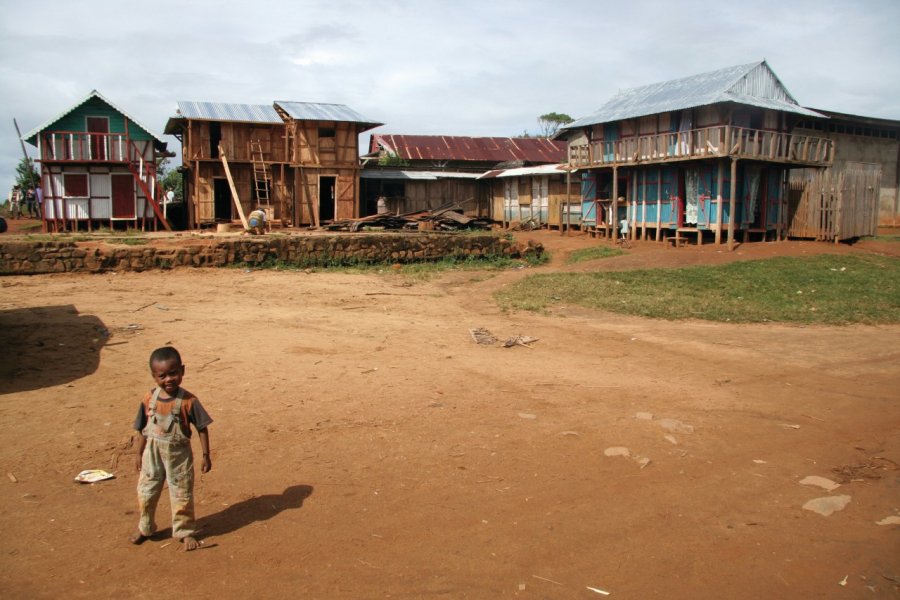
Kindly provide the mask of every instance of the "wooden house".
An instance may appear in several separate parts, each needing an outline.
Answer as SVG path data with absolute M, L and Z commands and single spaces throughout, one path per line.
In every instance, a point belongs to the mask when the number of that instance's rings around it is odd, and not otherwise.
M 275 107 L 286 122 L 294 189 L 294 225 L 311 224 L 317 227 L 323 221 L 360 217 L 360 185 L 359 134 L 383 124 L 371 121 L 344 105 L 277 101 Z
M 359 216 L 358 178 L 359 170 L 358 133 L 380 124 L 370 121 L 343 105 L 279 101 L 271 105 L 232 104 L 178 101 L 178 115 L 169 119 L 165 132 L 177 136 L 182 144 L 182 169 L 191 227 L 231 221 L 257 208 L 265 209 L 272 220 L 286 226 L 317 225 L 324 220 Z M 234 195 L 239 199 L 241 211 L 237 210 Z
M 800 106 L 765 61 L 621 91 L 596 112 L 567 125 L 558 135 L 569 142 L 569 166 L 581 173 L 583 221 L 608 235 L 623 217 L 628 220 L 632 238 L 694 237 L 701 243 L 705 233 L 721 244 L 726 231 L 731 245 L 736 236 L 780 239 L 786 236 L 787 175 L 790 169 L 831 166 L 835 155 L 834 142 L 822 136 L 796 133 L 795 128 L 800 120 L 825 119 L 820 113 Z
M 377 198 L 384 197 L 391 212 L 405 213 L 458 205 L 468 215 L 503 220 L 502 204 L 496 207 L 492 199 L 493 181 L 479 180 L 486 171 L 499 168 L 562 163 L 565 159 L 566 143 L 539 138 L 470 137 L 459 136 L 374 134 L 370 138 L 369 151 L 363 158 L 362 184 L 363 214 L 374 214 L 377 209 Z
M 156 158 L 165 154 L 166 143 L 94 89 L 81 101 L 23 136 L 24 140 L 38 148 L 43 198 L 42 216 L 45 231 L 92 230 L 99 227 L 155 229 L 161 226 L 168 229 L 169 225 L 158 202 L 161 196 L 156 177 Z

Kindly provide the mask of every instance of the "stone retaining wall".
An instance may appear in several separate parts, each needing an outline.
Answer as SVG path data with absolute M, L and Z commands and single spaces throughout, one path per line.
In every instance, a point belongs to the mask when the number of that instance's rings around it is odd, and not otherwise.
M 218 240 L 188 240 L 179 246 L 166 239 L 166 245 L 145 245 L 131 246 L 102 242 L 43 241 L 0 241 L 0 275 L 72 272 L 136 271 L 187 267 L 222 267 L 232 265 L 256 266 L 278 264 L 301 266 L 317 266 L 364 263 L 434 261 L 449 256 L 472 257 L 508 256 L 519 257 L 528 253 L 540 254 L 542 247 L 531 243 L 521 245 L 496 235 L 446 234 L 409 234 L 318 235 L 226 239 Z

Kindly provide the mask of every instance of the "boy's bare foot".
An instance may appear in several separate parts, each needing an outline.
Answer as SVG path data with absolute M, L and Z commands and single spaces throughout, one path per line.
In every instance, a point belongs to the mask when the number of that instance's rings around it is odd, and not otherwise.
M 182 540 L 184 551 L 190 551 L 195 550 L 200 547 L 200 543 L 197 539 L 192 536 L 185 536 Z
M 137 545 L 141 544 L 149 538 L 149 536 L 145 536 L 139 529 L 136 529 L 128 538 L 131 543 Z

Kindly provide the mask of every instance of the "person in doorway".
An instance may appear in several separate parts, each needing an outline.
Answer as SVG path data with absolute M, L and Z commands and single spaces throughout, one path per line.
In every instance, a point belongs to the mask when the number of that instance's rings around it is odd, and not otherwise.
M 141 544 L 155 532 L 155 512 L 162 490 L 164 481 L 168 483 L 172 516 L 172 536 L 182 542 L 184 551 L 196 550 L 201 544 L 197 539 L 193 496 L 194 470 L 190 424 L 196 428 L 202 450 L 201 472 L 206 473 L 212 469 L 208 430 L 212 420 L 195 396 L 181 387 L 185 371 L 180 355 L 174 347 L 169 346 L 156 349 L 151 355 L 149 361 L 150 370 L 157 387 L 147 393 L 140 404 L 133 427 L 141 433 L 136 456 L 136 467 L 140 474 L 137 487 L 140 515 L 138 527 L 128 539 L 134 544 Z

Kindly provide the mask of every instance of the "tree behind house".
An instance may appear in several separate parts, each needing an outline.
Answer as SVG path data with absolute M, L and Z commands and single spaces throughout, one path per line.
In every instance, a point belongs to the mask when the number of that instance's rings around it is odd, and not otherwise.
M 575 121 L 572 117 L 564 113 L 551 112 L 540 116 L 538 120 L 542 136 L 545 137 L 551 137 L 558 131 L 561 126 L 566 125 Z
M 183 174 L 176 169 L 169 169 L 169 159 L 163 159 L 157 161 L 157 176 L 160 185 L 165 192 L 173 191 L 174 195 L 173 201 L 177 203 L 183 201 Z
M 20 186 L 23 191 L 33 187 L 40 183 L 40 175 L 34 167 L 34 162 L 29 158 L 27 159 L 23 157 L 19 162 L 16 167 L 15 184 Z

